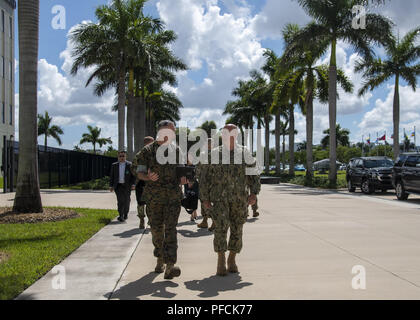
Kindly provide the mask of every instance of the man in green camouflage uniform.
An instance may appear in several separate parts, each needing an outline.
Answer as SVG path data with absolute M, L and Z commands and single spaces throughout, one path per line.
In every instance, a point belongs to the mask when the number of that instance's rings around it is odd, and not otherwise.
M 221 276 L 225 276 L 228 271 L 232 273 L 238 273 L 238 268 L 236 262 L 236 255 L 240 253 L 242 249 L 242 244 L 243 226 L 246 222 L 248 210 L 248 205 L 253 205 L 261 188 L 259 176 L 254 171 L 254 175 L 250 175 L 247 169 L 250 170 L 256 168 L 256 163 L 249 151 L 244 147 L 237 144 L 238 128 L 233 125 L 226 125 L 223 131 L 223 146 L 217 148 L 212 151 L 212 164 L 203 168 L 204 172 L 201 173 L 205 179 L 201 191 L 201 198 L 204 202 L 205 208 L 211 208 L 212 212 L 212 217 L 215 223 L 214 250 L 218 254 L 217 275 Z M 221 159 L 224 153 L 229 162 L 223 164 L 220 159 L 219 164 L 213 164 L 217 158 Z M 230 250 L 226 269 L 226 260 L 225 253 Z M 227 233 L 230 228 L 230 232 L 229 243 L 227 240 Z M 235 161 L 235 155 L 239 155 L 239 162 Z M 246 162 L 253 164 L 247 164 L 244 159 L 249 160 Z
M 211 139 L 208 139 L 208 164 L 198 164 L 196 170 L 196 175 L 198 179 L 200 186 L 200 190 L 202 184 L 205 183 L 205 177 L 200 174 L 204 171 L 201 169 L 211 163 L 211 150 L 212 150 L 214 146 L 213 139 L 209 138 Z M 199 224 L 197 226 L 198 228 L 202 228 L 204 229 L 208 228 L 208 219 L 211 218 L 211 209 L 207 209 L 204 205 L 204 202 L 203 202 L 200 197 L 201 203 L 201 213 L 203 217 L 203 221 Z M 213 232 L 215 228 L 215 224 L 213 219 L 212 221 L 212 225 L 208 230 L 212 232 Z
M 133 165 L 137 174 L 138 178 L 146 182 L 142 196 L 142 200 L 146 202 L 146 211 L 149 219 L 154 247 L 154 255 L 157 259 L 157 264 L 154 272 L 161 273 L 165 271 L 164 279 L 170 279 L 180 276 L 181 272 L 180 268 L 175 266 L 177 259 L 177 226 L 181 208 L 182 192 L 180 184 L 186 184 L 186 178 L 184 177 L 179 180 L 176 173 L 177 166 L 176 162 L 183 157 L 179 147 L 172 143 L 175 139 L 175 126 L 173 122 L 169 121 L 162 121 L 158 127 L 158 140 L 143 148 L 136 156 Z M 176 161 L 172 164 L 163 164 L 159 163 L 158 158 L 159 151 L 161 147 L 167 148 L 160 156 L 170 154 L 176 154 Z

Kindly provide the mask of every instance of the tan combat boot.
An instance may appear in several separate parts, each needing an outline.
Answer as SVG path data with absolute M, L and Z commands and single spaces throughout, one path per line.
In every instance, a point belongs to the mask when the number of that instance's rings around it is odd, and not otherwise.
M 216 275 L 219 276 L 225 276 L 227 275 L 226 262 L 225 254 L 224 252 L 222 253 L 219 252 L 218 255 L 218 260 L 217 271 Z
M 233 273 L 239 273 L 238 268 L 236 264 L 235 257 L 236 259 L 236 253 L 235 253 L 231 251 L 229 255 L 227 263 L 228 267 L 228 272 Z
M 206 229 L 208 228 L 208 218 L 206 217 L 204 217 L 202 222 L 196 226 L 199 228 Z
M 155 268 L 155 273 L 163 273 L 165 271 L 163 258 L 158 258 L 157 260 L 157 264 Z
M 139 229 L 145 229 L 145 222 L 144 218 L 140 218 L 140 222 Z
M 211 226 L 208 230 L 211 232 L 213 232 L 215 229 L 215 225 L 214 221 L 212 221 L 212 225 Z
M 173 279 L 175 277 L 179 277 L 181 273 L 181 271 L 179 267 L 174 266 L 174 264 L 167 264 L 165 272 L 164 279 L 169 280 Z

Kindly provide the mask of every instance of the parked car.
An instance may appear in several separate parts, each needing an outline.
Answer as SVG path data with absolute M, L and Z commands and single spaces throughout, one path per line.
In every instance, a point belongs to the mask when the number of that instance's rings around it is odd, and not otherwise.
M 405 153 L 400 155 L 394 166 L 393 171 L 392 178 L 392 182 L 395 188 L 398 200 L 407 200 L 410 193 L 420 194 L 420 153 Z
M 384 192 L 393 188 L 392 179 L 392 170 L 394 163 L 389 157 L 361 157 L 351 159 L 346 171 L 346 178 L 349 192 L 355 192 L 357 187 L 360 187 L 362 192 L 366 194 L 371 194 L 377 190 Z
M 306 170 L 304 166 L 304 165 L 299 164 L 301 165 L 296 165 L 295 167 L 295 171 L 299 171 L 297 172 L 301 171 L 302 172 L 306 171 Z

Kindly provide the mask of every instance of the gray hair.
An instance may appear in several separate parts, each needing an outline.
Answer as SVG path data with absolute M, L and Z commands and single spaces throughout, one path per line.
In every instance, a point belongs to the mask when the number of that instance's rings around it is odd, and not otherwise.
M 163 128 L 168 127 L 172 125 L 175 127 L 175 123 L 173 121 L 169 120 L 162 120 L 164 121 L 160 121 L 158 125 L 158 131 Z

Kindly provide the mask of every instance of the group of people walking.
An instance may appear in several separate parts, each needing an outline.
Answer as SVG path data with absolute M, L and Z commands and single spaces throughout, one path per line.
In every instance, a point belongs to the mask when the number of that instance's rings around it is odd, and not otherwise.
M 157 259 L 155 272 L 164 274 L 165 280 L 180 276 L 182 270 L 176 265 L 178 244 L 177 239 L 177 225 L 182 205 L 191 214 L 191 218 L 195 219 L 199 198 L 201 202 L 203 220 L 197 227 L 208 228 L 208 219 L 213 220 L 209 230 L 214 232 L 214 249 L 218 256 L 216 274 L 220 276 L 239 272 L 235 257 L 242 251 L 243 226 L 248 218 L 248 205 L 253 207 L 254 217 L 258 216 L 257 197 L 261 189 L 259 176 L 255 174 L 247 174 L 247 169 L 257 168 L 255 160 L 251 163 L 243 159 L 253 159 L 249 151 L 237 143 L 238 129 L 235 125 L 226 125 L 222 132 L 222 146 L 213 149 L 213 141 L 209 138 L 208 147 L 209 162 L 205 164 L 199 163 L 196 167 L 195 179 L 188 181 L 186 177 L 178 177 L 177 170 L 179 165 L 170 163 L 162 164 L 158 161 L 158 153 L 161 147 L 176 154 L 176 160 L 183 157 L 181 150 L 174 142 L 176 129 L 173 121 L 161 121 L 158 126 L 157 140 L 149 137 L 145 141 L 145 147 L 136 155 L 132 164 L 126 161 L 126 152 L 119 152 L 119 162 L 113 165 L 111 172 L 110 191 L 115 192 L 118 200 L 119 221 L 126 221 L 129 209 L 131 190 L 135 189 L 138 205 L 138 213 L 140 220 L 140 228 L 145 228 L 145 216 L 148 216 L 154 248 L 154 255 Z M 214 164 L 209 159 L 222 159 L 222 155 L 224 160 Z M 238 153 L 243 157 L 241 162 L 235 161 Z M 185 186 L 185 197 L 180 186 Z M 226 261 L 226 254 L 229 250 L 229 255 Z

